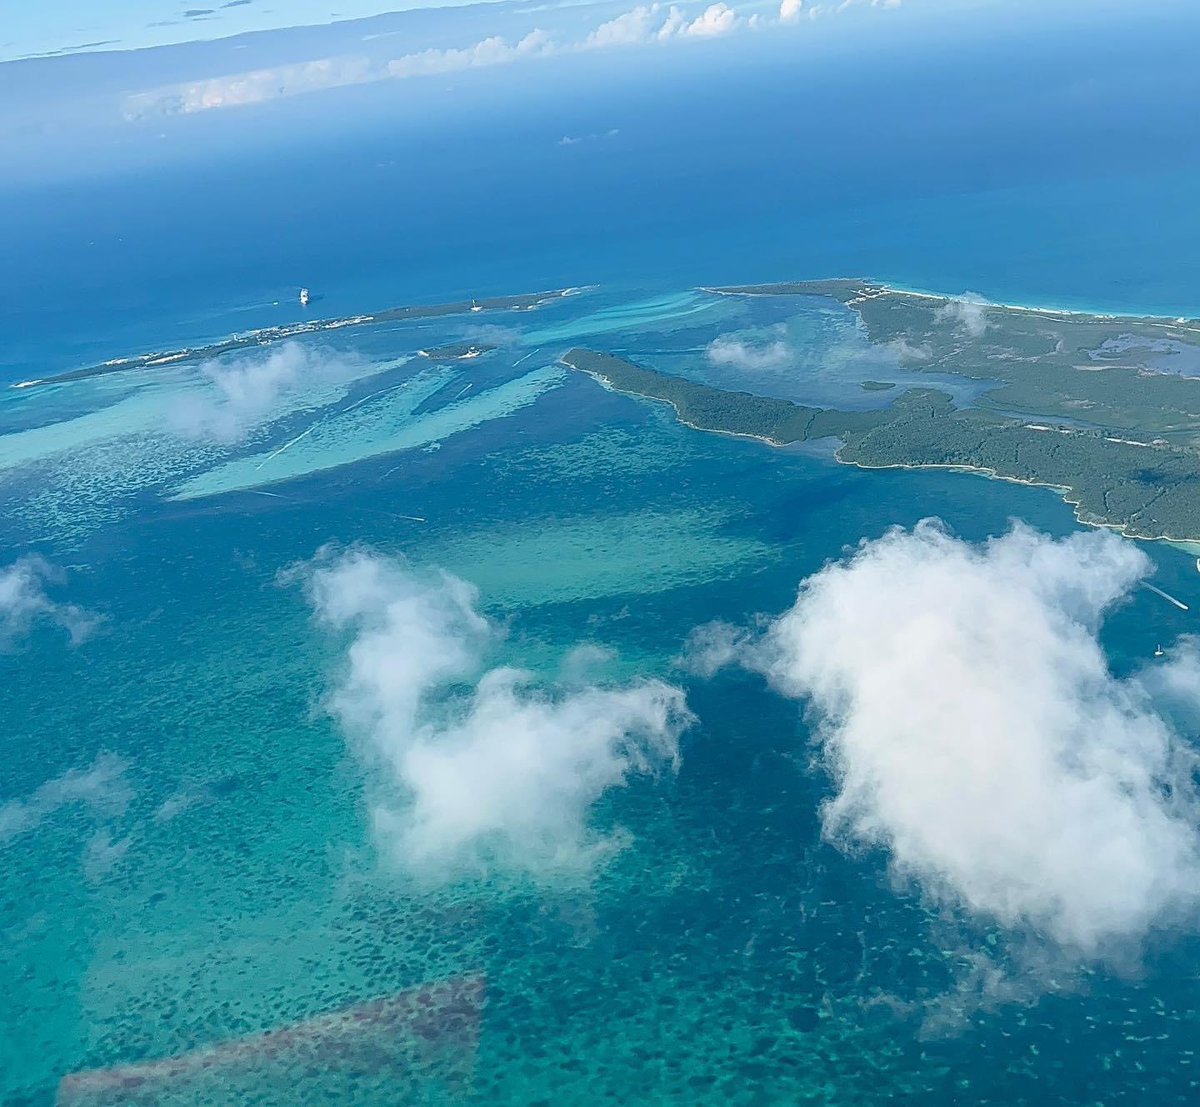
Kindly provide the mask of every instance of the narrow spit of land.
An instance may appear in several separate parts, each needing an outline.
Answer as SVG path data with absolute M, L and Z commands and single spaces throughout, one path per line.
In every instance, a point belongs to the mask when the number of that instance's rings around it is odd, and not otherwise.
M 281 340 L 329 331 L 434 317 L 532 310 L 576 293 L 576 288 L 439 304 L 396 307 L 373 313 L 318 320 L 309 320 L 254 330 L 201 346 L 114 359 L 106 362 L 11 385 L 15 388 L 27 388 L 90 378 L 112 373 L 169 366 L 210 359 L 246 348 L 266 346 Z M 477 355 L 464 352 L 477 349 L 480 354 L 493 347 L 462 345 L 458 347 L 429 351 L 427 355 L 439 359 L 456 359 Z
M 418 350 L 418 356 L 435 361 L 456 361 L 473 360 L 497 349 L 495 345 L 484 343 L 468 343 L 464 342 L 433 348 Z

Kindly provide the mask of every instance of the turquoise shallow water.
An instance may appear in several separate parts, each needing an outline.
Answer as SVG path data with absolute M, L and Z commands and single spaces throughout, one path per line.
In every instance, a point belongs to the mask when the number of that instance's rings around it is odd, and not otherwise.
M 719 299 L 701 311 L 692 293 L 622 295 L 601 290 L 533 315 L 490 319 L 501 348 L 477 361 L 438 367 L 405 356 L 478 325 L 473 318 L 342 334 L 320 356 L 354 371 L 298 379 L 269 415 L 244 414 L 238 441 L 196 440 L 172 428 L 181 401 L 214 398 L 188 369 L 5 395 L 4 539 L 9 558 L 33 548 L 68 571 L 52 593 L 103 616 L 101 631 L 74 650 L 45 625 L 0 661 L 5 671 L 5 767 L 0 812 L 0 990 L 0 1100 L 7 1103 L 751 1103 L 1193 1103 L 1197 1089 L 1189 1032 L 1200 1004 L 1187 939 L 1156 936 L 1143 972 L 1037 982 L 1025 1001 L 981 1007 L 955 989 L 976 934 L 930 914 L 911 891 L 890 887 L 879 856 L 848 857 L 821 840 L 817 812 L 830 784 L 809 762 L 806 727 L 796 708 L 747 675 L 696 681 L 675 665 L 688 632 L 715 617 L 738 622 L 788 606 L 799 581 L 858 540 L 935 513 L 970 540 L 1003 531 L 1013 515 L 1055 535 L 1075 528 L 1069 509 L 1052 493 L 954 474 L 859 471 L 839 466 L 822 450 L 786 451 L 686 430 L 663 408 L 615 395 L 552 364 L 558 348 L 618 317 L 621 348 L 710 374 L 697 351 L 718 335 L 775 327 L 780 305 Z M 658 675 L 682 685 L 699 722 L 683 737 L 680 770 L 607 793 L 590 813 L 593 826 L 628 831 L 629 845 L 591 877 L 541 885 L 502 871 L 445 885 L 419 883 L 382 865 L 368 828 L 372 774 L 320 706 L 342 661 L 342 643 L 317 628 L 301 591 L 277 576 L 327 543 L 357 543 L 451 571 L 479 586 L 483 610 L 507 630 L 495 656 L 551 678 L 580 643 L 611 649 L 608 676 Z M 785 381 L 795 398 L 857 396 L 857 374 L 880 376 L 881 354 L 855 350 L 819 301 L 792 304 L 788 324 L 836 353 L 835 370 Z M 1141 592 L 1104 629 L 1112 666 L 1120 672 L 1191 626 L 1192 616 Z M 1200 589 L 1189 557 L 1155 547 L 1156 582 L 1192 602 Z M 143 1083 L 60 1082 L 65 1074 L 140 1063 Z M 221 494 L 171 498 L 230 472 L 258 474 Z M 253 466 L 284 446 L 291 480 Z M 781 385 L 778 367 L 737 377 L 740 387 Z M 393 1003 L 336 1021 L 329 1014 L 383 998 Z M 103 426 L 90 440 L 60 430 L 87 420 Z M 91 783 L 45 790 L 74 769 Z
M 297 287 L 312 286 L 316 316 L 573 285 L 600 286 L 532 314 L 448 318 L 337 332 L 270 352 L 0 395 L 0 568 L 31 552 L 60 567 L 46 594 L 102 620 L 78 647 L 48 618 L 13 636 L 0 621 L 0 1104 L 40 1104 L 1030 1104 L 1195 1104 L 1196 940 L 1175 932 L 1151 933 L 1142 966 L 1032 974 L 1005 1002 L 987 1003 L 965 985 L 975 952 L 1004 957 L 1002 937 L 930 912 L 911 889 L 892 886 L 879 853 L 847 855 L 821 840 L 818 810 L 831 793 L 800 710 L 751 676 L 689 677 L 675 662 L 690 631 L 718 617 L 739 624 L 790 605 L 799 582 L 855 542 L 935 514 L 971 541 L 1003 531 L 1014 516 L 1056 536 L 1078 528 L 1055 494 L 951 473 L 860 472 L 835 465 L 825 444 L 786 452 L 682 429 L 667 409 L 614 395 L 554 365 L 563 347 L 590 342 L 713 383 L 845 408 L 889 402 L 862 380 L 912 381 L 832 303 L 711 298 L 696 285 L 858 274 L 943 292 L 1110 311 L 1198 312 L 1197 73 L 1182 3 L 1179 24 L 1131 12 L 995 27 L 949 16 L 928 42 L 859 41 L 825 55 L 747 35 L 740 54 L 610 70 L 581 56 L 454 77 L 456 108 L 411 125 L 368 89 L 337 101 L 342 110 L 238 116 L 228 128 L 131 131 L 92 176 L 28 186 L 2 181 L 0 384 L 298 320 Z M 358 544 L 472 581 L 497 632 L 489 660 L 568 682 L 589 645 L 596 680 L 658 676 L 682 687 L 697 721 L 681 738 L 679 767 L 608 790 L 587 814 L 590 828 L 627 844 L 590 876 L 542 883 L 504 869 L 446 884 L 421 882 L 386 865 L 371 825 L 383 774 L 325 710 L 348 644 L 316 623 L 302 589 L 277 575 L 327 544 Z M 1194 628 L 1200 578 L 1182 552 L 1154 547 L 1155 582 L 1193 606 L 1186 614 L 1143 589 L 1108 618 L 1101 638 L 1117 675 Z M 469 340 L 499 347 L 473 362 L 429 363 L 417 350 Z M 949 378 L 937 383 L 970 404 L 979 385 Z M 605 136 L 565 147 L 562 135 Z

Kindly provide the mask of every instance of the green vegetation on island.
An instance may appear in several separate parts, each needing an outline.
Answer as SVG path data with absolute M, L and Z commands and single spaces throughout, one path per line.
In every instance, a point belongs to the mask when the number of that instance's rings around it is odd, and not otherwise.
M 1071 420 L 1149 440 L 1159 437 L 1190 442 L 1200 434 L 1200 379 L 1153 368 L 1155 358 L 1184 358 L 1190 350 L 1200 367 L 1200 321 L 1142 316 L 1111 316 L 992 304 L 968 297 L 957 298 L 899 291 L 867 280 L 825 280 L 711 290 L 726 295 L 822 296 L 837 300 L 859 316 L 873 344 L 890 347 L 906 370 L 958 376 L 996 384 L 975 403 L 978 409 L 1010 415 Z
M 755 437 L 777 446 L 831 436 L 841 440 L 838 460 L 865 467 L 943 467 L 963 469 L 1059 489 L 1086 523 L 1115 526 L 1134 537 L 1200 540 L 1200 379 L 1123 372 L 1117 384 L 1104 379 L 1111 369 L 1075 371 L 1078 388 L 1067 392 L 1062 370 L 1048 370 L 1050 389 L 1040 397 L 1020 361 L 1018 377 L 1029 403 L 1122 420 L 1129 429 L 1056 422 L 1050 417 L 1030 418 L 990 406 L 957 410 L 948 394 L 935 389 L 906 389 L 884 410 L 857 412 L 803 406 L 787 400 L 725 390 L 673 376 L 602 353 L 574 348 L 561 359 L 570 367 L 590 374 L 617 391 L 672 404 L 682 421 L 696 429 Z M 1170 324 L 1171 334 L 1196 333 L 1193 324 Z M 992 380 L 1009 371 L 1011 361 L 991 369 Z M 940 372 L 959 371 L 941 359 Z M 1039 328 L 1029 325 L 1018 333 L 1028 336 Z M 1147 382 L 1148 402 L 1137 390 Z M 1119 333 L 1129 333 L 1122 319 Z
M 927 466 L 962 468 L 1060 489 L 1084 522 L 1117 527 L 1132 537 L 1200 540 L 1200 451 L 1168 443 L 1148 444 L 1094 430 L 1034 424 L 981 411 L 947 409 L 926 414 L 898 404 L 892 410 L 895 418 L 864 433 L 844 436 L 838 460 L 868 467 Z
M 669 403 L 683 422 L 697 429 L 760 438 L 776 446 L 827 437 L 842 437 L 854 431 L 864 431 L 890 418 L 885 411 L 851 412 L 802 406 L 788 400 L 720 389 L 640 366 L 619 357 L 578 348 L 566 353 L 560 360 L 569 367 L 587 373 L 616 391 Z M 910 393 L 904 395 L 945 396 L 941 393 Z

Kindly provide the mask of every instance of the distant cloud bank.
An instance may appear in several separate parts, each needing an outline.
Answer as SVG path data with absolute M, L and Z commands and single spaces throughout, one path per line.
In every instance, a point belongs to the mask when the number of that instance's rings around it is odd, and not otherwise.
M 562 41 L 545 29 L 535 28 L 515 41 L 494 35 L 462 47 L 432 48 L 390 59 L 358 54 L 348 54 L 175 84 L 129 95 L 124 102 L 125 118 L 135 120 L 262 103 L 333 88 L 508 65 L 522 60 L 689 40 L 720 39 L 738 32 L 796 23 L 802 12 L 811 18 L 839 12 L 856 4 L 857 0 L 843 0 L 842 4 L 804 7 L 801 0 L 782 0 L 777 18 L 745 15 L 721 0 L 701 8 L 684 4 L 643 3 L 597 26 L 582 36 Z M 871 6 L 893 7 L 899 4 L 871 0 Z
M 474 587 L 448 574 L 423 574 L 396 560 L 362 550 L 321 556 L 299 571 L 319 621 L 332 631 L 349 635 L 345 664 L 327 706 L 363 759 L 378 771 L 381 783 L 372 803 L 372 823 L 381 851 L 401 868 L 424 878 L 443 879 L 501 869 L 542 878 L 585 872 L 622 842 L 618 832 L 599 832 L 590 825 L 591 807 L 602 795 L 637 776 L 671 770 L 679 760 L 678 740 L 691 719 L 681 691 L 657 680 L 643 680 L 617 687 L 588 681 L 586 657 L 576 656 L 574 680 L 549 689 L 521 670 L 486 667 L 486 657 L 500 632 L 479 610 Z

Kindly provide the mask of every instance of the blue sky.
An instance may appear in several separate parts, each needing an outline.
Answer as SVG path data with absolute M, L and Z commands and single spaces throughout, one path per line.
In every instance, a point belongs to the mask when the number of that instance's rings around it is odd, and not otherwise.
M 421 86 L 421 97 L 479 70 L 515 70 L 533 81 L 546 59 L 604 55 L 617 64 L 642 64 L 637 55 L 689 54 L 685 47 L 717 47 L 725 55 L 733 44 L 779 36 L 815 41 L 836 24 L 846 28 L 903 20 L 909 13 L 894 0 L 673 0 L 592 0 L 583 3 L 505 2 L 417 9 L 304 26 L 303 17 L 327 19 L 333 2 L 342 17 L 396 0 L 304 1 L 280 11 L 264 6 L 254 18 L 261 24 L 269 18 L 289 25 L 235 35 L 233 19 L 270 0 L 253 0 L 208 23 L 192 20 L 154 32 L 181 37 L 181 41 L 143 49 L 91 49 L 0 64 L 0 100 L 8 109 L 0 118 L 0 139 L 32 150 L 40 141 L 65 142 L 77 130 L 85 143 L 108 129 L 158 125 L 171 118 L 238 114 L 272 102 L 305 100 L 303 111 L 312 112 L 315 94 L 363 86 Z M 126 45 L 145 30 L 144 24 L 167 0 L 137 0 L 115 12 L 84 8 L 72 0 L 86 24 L 71 21 L 55 6 L 52 19 L 35 14 L 41 5 L 26 5 L 19 20 L 6 25 L 10 35 L 24 27 L 24 43 L 75 45 L 116 39 Z M 169 0 L 174 5 L 205 0 Z
M 473 0 L 104 0 L 53 0 L 48 4 L 19 0 L 0 0 L 0 62 L 64 53 L 128 50 L 216 39 L 252 32 L 321 25 L 410 10 L 469 6 Z M 1028 8 L 1032 0 L 804 0 L 799 5 L 793 2 L 788 8 L 803 9 L 806 16 L 815 11 L 831 14 L 840 8 L 865 7 L 892 9 L 904 6 L 910 9 L 944 12 L 1001 6 L 1014 9 Z M 748 11 L 777 7 L 778 0 L 751 2 L 730 5 Z M 539 6 L 546 8 L 580 6 L 580 0 L 552 0 Z M 1051 0 L 1067 6 L 1076 0 Z M 1104 2 L 1093 2 L 1088 7 L 1103 8 Z M 636 8 L 636 0 L 626 6 Z
M 452 5 L 456 0 L 425 0 L 419 3 L 402 0 L 104 0 L 54 0 L 49 5 L 21 0 L 0 0 L 0 61 L 79 50 L 126 50 L 205 40 L 256 31 L 330 23 L 336 20 L 350 20 L 418 7 L 433 8 Z

